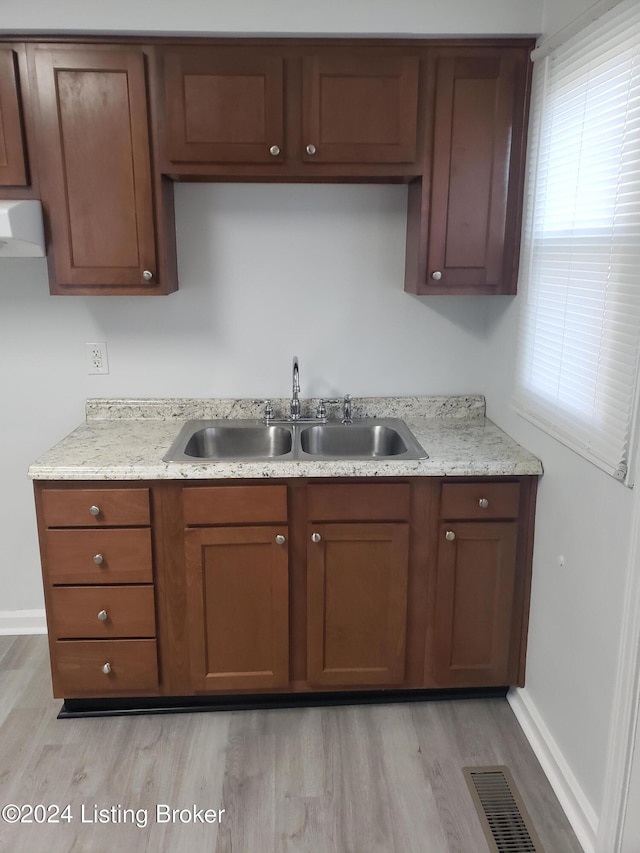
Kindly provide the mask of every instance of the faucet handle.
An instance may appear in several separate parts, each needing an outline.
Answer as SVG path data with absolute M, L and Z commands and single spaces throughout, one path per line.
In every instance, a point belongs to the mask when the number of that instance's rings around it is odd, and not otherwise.
M 319 399 L 316 410 L 316 418 L 321 419 L 326 419 L 327 414 L 326 404 L 337 404 L 342 401 L 339 399 Z
M 342 424 L 352 424 L 352 399 L 350 394 L 345 394 L 343 400 L 343 413 Z
M 265 408 L 263 416 L 263 421 L 267 422 L 274 418 L 274 412 L 272 403 L 271 399 L 257 399 L 252 401 L 253 403 L 258 404 L 265 404 Z

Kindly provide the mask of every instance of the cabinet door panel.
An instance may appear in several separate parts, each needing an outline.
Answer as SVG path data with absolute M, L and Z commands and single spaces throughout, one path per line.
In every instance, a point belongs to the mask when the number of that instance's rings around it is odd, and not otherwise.
M 507 50 L 478 56 L 444 56 L 439 59 L 437 69 L 432 168 L 431 207 L 427 264 L 427 284 L 430 290 L 445 292 L 452 287 L 467 288 L 470 293 L 479 288 L 479 292 L 506 292 L 503 280 L 505 272 L 504 257 L 509 192 L 518 189 L 509 183 L 513 126 L 518 108 L 515 101 L 517 68 L 516 56 Z M 442 274 L 440 279 L 432 279 L 433 273 Z
M 0 186 L 23 186 L 28 183 L 24 141 L 18 90 L 18 76 L 15 50 L 8 48 L 0 48 Z
M 288 652 L 288 568 L 287 543 L 276 543 L 276 535 L 287 537 L 287 528 L 283 525 L 270 527 L 192 529 L 186 531 L 186 561 L 188 585 L 193 688 L 198 691 L 272 688 L 286 686 L 289 681 Z
M 516 563 L 517 522 L 480 522 L 450 522 L 440 525 L 436 601 L 436 649 L 435 667 L 438 686 L 456 686 L 463 687 L 510 684 L 513 680 L 509 671 L 509 662 Z M 448 531 L 456 536 L 451 542 L 446 537 Z
M 416 156 L 417 130 L 419 58 L 411 56 L 402 57 L 327 54 L 303 58 L 303 159 L 307 162 L 334 163 L 389 163 L 412 162 Z M 311 144 L 316 148 L 312 155 L 305 147 Z
M 283 58 L 258 52 L 254 49 L 202 48 L 174 49 L 164 51 L 166 144 L 166 157 L 172 163 L 281 163 L 284 155 L 283 122 Z M 274 155 L 271 150 L 275 145 L 281 150 Z
M 67 286 L 107 286 L 125 291 L 137 288 L 144 292 L 155 287 L 156 262 L 144 58 L 139 50 L 82 49 L 62 48 L 34 49 L 40 115 L 39 126 L 39 143 L 42 154 L 42 195 L 51 228 L 54 272 L 53 292 L 73 292 L 58 289 Z M 144 270 L 153 273 L 149 283 L 145 285 Z
M 403 524 L 368 523 L 364 524 L 316 524 L 308 526 L 307 566 L 308 570 L 307 593 L 308 648 L 307 678 L 310 684 L 340 687 L 374 685 L 398 685 L 404 681 L 407 607 L 408 541 L 408 526 Z M 313 534 L 320 534 L 320 541 L 312 541 Z

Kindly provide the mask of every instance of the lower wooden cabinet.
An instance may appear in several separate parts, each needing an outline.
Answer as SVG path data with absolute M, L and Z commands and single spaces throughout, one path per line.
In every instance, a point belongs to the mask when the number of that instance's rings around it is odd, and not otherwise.
M 478 686 L 510 684 L 509 668 L 516 565 L 517 522 L 442 522 L 439 534 L 435 612 L 436 637 L 435 648 L 435 672 L 438 684 L 445 686 Z
M 65 698 L 290 693 L 523 685 L 537 477 L 502 478 L 408 478 L 242 481 L 71 483 L 39 482 L 35 487 L 49 632 L 54 695 Z
M 186 533 L 186 574 L 188 595 L 192 685 L 195 691 L 264 689 L 287 686 L 289 679 L 288 579 L 287 527 L 280 526 L 188 529 Z
M 336 687 L 402 685 L 405 675 L 405 649 L 407 610 L 408 547 L 409 533 L 407 524 L 374 523 L 359 524 L 313 524 L 308 526 L 307 573 L 307 677 L 309 684 Z

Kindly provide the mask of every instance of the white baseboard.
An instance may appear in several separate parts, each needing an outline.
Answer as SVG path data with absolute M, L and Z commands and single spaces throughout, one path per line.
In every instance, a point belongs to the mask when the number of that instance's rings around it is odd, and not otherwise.
M 47 634 L 46 618 L 44 609 L 36 609 L 32 610 L 0 611 L 0 635 L 12 635 Z
M 507 696 L 508 701 L 543 770 L 549 781 L 585 853 L 595 853 L 599 821 L 596 813 L 581 788 L 562 753 L 525 689 L 511 688 Z

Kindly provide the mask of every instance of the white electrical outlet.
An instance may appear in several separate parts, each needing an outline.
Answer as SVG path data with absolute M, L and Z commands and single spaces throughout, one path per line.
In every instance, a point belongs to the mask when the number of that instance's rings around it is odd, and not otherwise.
M 86 349 L 87 367 L 88 374 L 109 374 L 109 368 L 106 342 L 94 342 L 85 344 Z

